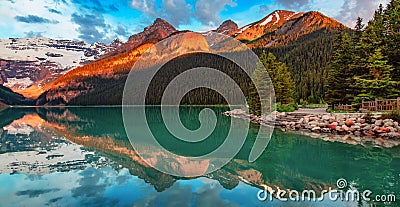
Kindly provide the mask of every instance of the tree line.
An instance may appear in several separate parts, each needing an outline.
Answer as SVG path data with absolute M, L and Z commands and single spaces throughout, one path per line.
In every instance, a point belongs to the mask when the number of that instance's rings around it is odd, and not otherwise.
M 288 70 L 291 74 L 295 89 L 294 96 L 295 101 L 299 103 L 320 103 L 325 101 L 326 85 L 326 81 L 328 77 L 329 68 L 329 64 L 331 60 L 332 46 L 339 31 L 338 30 L 322 29 L 300 37 L 284 46 L 265 48 L 257 48 L 253 50 L 259 57 L 264 53 L 272 53 L 276 56 L 278 61 L 286 64 Z
M 375 12 L 373 19 L 365 25 L 362 18 L 358 18 L 355 29 L 351 31 L 342 31 L 337 37 L 333 46 L 333 52 L 327 84 L 326 101 L 331 104 L 345 104 L 358 103 L 363 100 L 386 99 L 399 97 L 400 91 L 400 0 L 393 0 L 384 8 L 381 4 Z

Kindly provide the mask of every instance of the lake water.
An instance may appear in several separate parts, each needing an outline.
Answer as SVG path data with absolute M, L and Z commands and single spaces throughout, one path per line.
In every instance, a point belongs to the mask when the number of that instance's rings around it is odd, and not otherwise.
M 223 168 L 205 176 L 186 178 L 168 175 L 152 168 L 138 156 L 127 137 L 124 126 L 121 107 L 104 107 L 82 108 L 12 108 L 0 112 L 0 206 L 184 206 L 350 206 L 369 205 L 364 202 L 325 201 L 285 202 L 275 199 L 262 202 L 257 197 L 258 192 L 266 186 L 276 189 L 307 190 L 321 191 L 330 187 L 336 188 L 336 181 L 341 178 L 346 179 L 353 189 L 372 191 L 372 196 L 394 194 L 400 200 L 400 148 L 385 149 L 372 146 L 350 145 L 342 143 L 333 143 L 293 133 L 275 131 L 268 146 L 262 155 L 254 162 L 249 162 L 248 158 L 259 126 L 251 125 L 248 136 L 240 152 Z M 158 107 L 151 107 L 147 110 L 148 126 L 163 146 L 174 153 L 186 156 L 197 156 L 214 150 L 224 142 L 232 118 L 221 115 L 228 108 L 220 107 L 213 107 L 218 120 L 215 130 L 209 138 L 198 143 L 185 143 L 174 139 L 163 124 Z M 180 114 L 182 123 L 189 129 L 195 130 L 201 125 L 197 117 L 202 107 L 181 107 Z M 395 207 L 399 203 L 376 203 L 381 206 L 390 205 Z M 194 170 L 199 166 L 193 166 Z

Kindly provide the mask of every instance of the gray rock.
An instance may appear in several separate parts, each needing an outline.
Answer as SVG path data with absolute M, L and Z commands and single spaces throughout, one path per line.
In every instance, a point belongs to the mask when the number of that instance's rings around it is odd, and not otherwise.
M 327 121 L 331 119 L 332 118 L 328 115 L 324 115 L 323 117 L 322 115 L 322 119 Z
M 321 131 L 321 132 L 326 133 L 331 133 L 331 130 L 328 128 L 323 128 Z
M 387 127 L 390 131 L 391 132 L 397 132 L 397 129 L 393 127 Z
M 312 128 L 313 133 L 314 132 L 318 132 L 321 131 L 321 128 L 319 127 L 316 127 Z
M 391 119 L 387 119 L 383 120 L 383 123 L 393 122 L 393 120 Z
M 322 128 L 324 128 L 328 126 L 328 124 L 326 123 L 319 123 L 318 126 Z
M 362 130 L 367 131 L 371 130 L 372 129 L 371 126 L 368 125 L 363 128 L 362 129 Z
M 394 125 L 393 121 L 388 120 L 390 121 L 386 122 L 384 122 L 384 126 L 387 127 L 393 127 Z
M 349 130 L 350 132 L 350 128 L 345 125 L 342 125 L 342 128 L 343 130 L 348 132 Z

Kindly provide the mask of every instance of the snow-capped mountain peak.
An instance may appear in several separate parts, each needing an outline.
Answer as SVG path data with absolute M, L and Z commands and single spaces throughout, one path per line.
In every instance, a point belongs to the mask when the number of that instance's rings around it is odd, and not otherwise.
M 76 67 L 95 60 L 100 56 L 114 49 L 121 44 L 112 44 L 108 45 L 101 43 L 87 44 L 89 43 L 67 40 L 55 40 L 44 37 L 38 37 L 34 38 L 11 38 L 4 40 L 0 40 L 0 84 L 19 92 L 29 87 L 34 86 L 39 87 L 44 83 L 50 82 Z

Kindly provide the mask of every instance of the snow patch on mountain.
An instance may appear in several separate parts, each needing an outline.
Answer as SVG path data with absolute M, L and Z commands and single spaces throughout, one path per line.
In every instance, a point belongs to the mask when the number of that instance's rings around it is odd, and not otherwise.
M 274 24 L 274 25 L 278 23 L 279 23 L 280 19 L 279 13 L 277 12 L 274 13 L 274 14 L 276 18 L 276 20 Z
M 2 84 L 5 86 L 9 88 L 19 87 L 17 88 L 21 89 L 26 88 L 30 86 L 34 83 L 29 77 L 25 77 L 23 78 L 19 78 L 21 79 L 15 78 L 6 78 L 6 83 Z
M 269 17 L 263 21 L 260 25 L 263 26 L 267 25 L 269 23 L 273 20 L 273 15 L 269 15 L 271 16 L 267 16 Z
M 251 24 L 249 25 L 248 25 L 240 29 L 240 31 L 235 34 L 240 34 L 244 32 L 246 30 L 252 26 L 252 24 Z
M 9 87 L 14 90 L 19 90 L 27 88 L 33 85 L 40 86 L 42 82 L 49 82 L 57 78 L 71 70 L 79 66 L 95 60 L 102 55 L 111 51 L 123 44 L 120 40 L 116 40 L 109 45 L 98 43 L 89 44 L 84 42 L 80 42 L 68 40 L 55 40 L 43 37 L 35 38 L 11 38 L 4 40 L 0 40 L 0 78 L 5 86 Z

